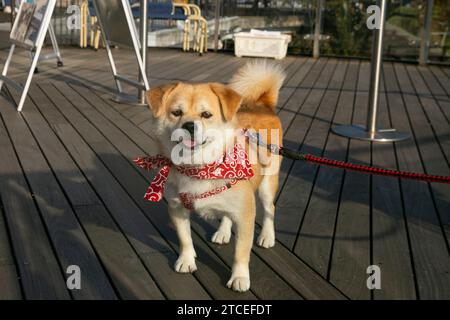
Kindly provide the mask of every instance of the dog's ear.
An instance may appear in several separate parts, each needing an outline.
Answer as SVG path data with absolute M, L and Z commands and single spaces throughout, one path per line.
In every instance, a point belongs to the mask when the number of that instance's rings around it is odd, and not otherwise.
M 147 98 L 147 102 L 154 116 L 158 117 L 162 115 L 164 108 L 164 104 L 167 100 L 171 92 L 177 87 L 179 83 L 174 83 L 170 84 L 167 84 L 152 88 L 148 91 L 146 93 Z
M 226 121 L 230 121 L 236 113 L 240 107 L 242 98 L 239 94 L 232 89 L 225 85 L 218 83 L 213 83 L 209 85 L 211 89 L 218 97 L 220 102 L 223 115 Z

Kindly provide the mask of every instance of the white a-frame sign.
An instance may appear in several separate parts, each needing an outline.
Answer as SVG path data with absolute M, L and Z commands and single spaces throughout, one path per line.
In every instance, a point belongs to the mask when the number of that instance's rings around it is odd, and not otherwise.
M 0 91 L 4 83 L 22 92 L 20 100 L 17 106 L 18 111 L 22 110 L 33 75 L 39 60 L 44 60 L 56 58 L 59 66 L 63 64 L 57 43 L 55 34 L 50 22 L 56 4 L 56 0 L 34 0 L 33 3 L 22 1 L 10 34 L 10 41 L 12 44 L 0 78 Z M 25 83 L 23 86 L 15 81 L 7 77 L 9 67 L 16 46 L 29 51 L 31 58 L 31 66 Z M 49 34 L 52 43 L 54 52 L 50 54 L 40 57 L 41 50 L 44 42 L 48 30 Z
M 134 22 L 129 0 L 92 0 L 97 14 L 98 20 L 104 41 L 110 65 L 116 84 L 119 93 L 119 97 L 125 97 L 121 82 L 128 84 L 142 90 L 149 90 L 149 85 L 140 51 L 141 46 L 136 26 Z M 141 80 L 136 81 L 118 73 L 111 49 L 112 44 L 133 49 L 138 67 L 138 75 Z

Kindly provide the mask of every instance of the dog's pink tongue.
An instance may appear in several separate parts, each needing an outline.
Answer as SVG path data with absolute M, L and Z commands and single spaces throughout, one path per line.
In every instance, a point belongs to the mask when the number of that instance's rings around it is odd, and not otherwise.
M 187 139 L 183 139 L 183 144 L 188 147 L 193 148 L 191 147 L 195 147 L 196 143 L 197 144 L 195 140 Z

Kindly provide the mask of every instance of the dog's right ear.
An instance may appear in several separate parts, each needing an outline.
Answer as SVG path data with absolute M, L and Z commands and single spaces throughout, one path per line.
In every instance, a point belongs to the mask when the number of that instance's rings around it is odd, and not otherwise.
M 211 90 L 216 94 L 219 100 L 222 109 L 223 115 L 226 121 L 230 121 L 234 116 L 239 108 L 241 104 L 241 100 L 242 100 L 241 96 L 229 87 L 220 83 L 211 83 L 210 86 Z
M 167 84 L 152 88 L 146 92 L 147 100 L 149 106 L 155 117 L 158 117 L 162 115 L 164 109 L 164 105 L 168 98 L 170 94 L 180 83 L 173 83 L 171 84 Z

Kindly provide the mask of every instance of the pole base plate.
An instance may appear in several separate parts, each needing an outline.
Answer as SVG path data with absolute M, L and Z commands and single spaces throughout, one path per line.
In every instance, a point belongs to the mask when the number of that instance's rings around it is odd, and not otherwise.
M 344 137 L 357 139 L 366 141 L 379 142 L 396 142 L 405 140 L 410 138 L 410 134 L 396 131 L 396 129 L 380 129 L 373 133 L 368 132 L 364 126 L 358 125 L 341 125 L 332 127 L 331 131 L 336 134 Z

